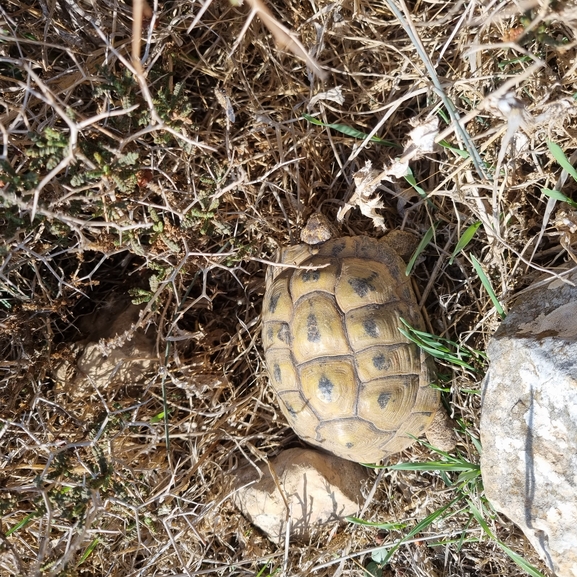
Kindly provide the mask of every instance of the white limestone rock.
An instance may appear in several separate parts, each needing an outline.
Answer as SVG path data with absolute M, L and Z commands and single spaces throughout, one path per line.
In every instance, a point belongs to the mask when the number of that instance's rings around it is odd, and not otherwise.
M 490 367 L 484 381 L 481 420 L 481 440 L 483 448 L 481 467 L 486 495 L 493 506 L 517 524 L 550 568 L 560 577 L 577 577 L 577 435 L 577 288 L 556 280 L 531 291 L 521 297 L 494 336 L 488 348 Z M 577 272 L 570 279 L 577 285 Z
M 249 463 L 236 474 L 234 501 L 243 514 L 275 543 L 279 543 L 284 539 L 290 512 L 290 535 L 293 540 L 306 540 L 315 528 L 323 524 L 342 520 L 345 516 L 356 514 L 363 502 L 361 487 L 368 477 L 366 469 L 356 463 L 314 450 L 296 448 L 286 450 L 269 462 L 269 467 L 261 465 L 258 469 Z

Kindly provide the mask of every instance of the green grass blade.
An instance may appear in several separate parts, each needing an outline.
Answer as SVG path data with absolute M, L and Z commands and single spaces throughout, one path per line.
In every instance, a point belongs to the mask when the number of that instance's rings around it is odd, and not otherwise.
M 89 545 L 82 555 L 79 561 L 77 566 L 81 565 L 90 555 L 96 547 L 100 540 L 97 536 Z
M 450 117 L 446 111 L 443 108 L 439 108 L 437 111 L 438 116 L 441 117 L 441 118 L 446 125 L 449 125 L 451 121 Z
M 404 329 L 399 329 L 402 334 L 414 342 L 425 352 L 431 356 L 447 363 L 462 367 L 475 372 L 475 368 L 467 362 L 462 360 L 456 356 L 450 353 L 445 353 L 433 347 L 429 347 L 412 339 L 411 338 L 408 332 L 403 330 Z
M 256 575 L 255 577 L 262 577 L 264 574 L 268 569 L 268 565 L 264 565 Z M 279 571 L 281 567 L 275 567 L 272 573 L 268 572 L 268 577 L 272 577 L 276 575 Z
M 406 276 L 409 276 L 413 268 L 416 261 L 425 248 L 429 243 L 433 237 L 435 230 L 436 225 L 432 225 L 428 230 L 419 244 L 411 258 L 408 263 L 405 272 Z
M 402 463 L 385 467 L 388 469 L 395 470 L 420 471 L 479 471 L 481 466 L 464 461 L 454 461 L 454 462 L 436 461 L 413 463 Z
M 573 166 L 569 161 L 566 156 L 564 152 L 559 145 L 551 141 L 547 141 L 547 145 L 551 153 L 560 166 L 570 175 L 577 181 L 577 172 Z
M 445 140 L 441 140 L 438 144 L 443 147 L 452 151 L 459 156 L 464 159 L 469 159 L 470 155 L 467 151 L 463 150 L 462 150 L 453 146 Z
M 387 564 L 395 553 L 405 541 L 407 541 L 428 527 L 440 517 L 442 516 L 447 509 L 451 507 L 463 497 L 459 496 L 454 499 L 444 506 L 427 516 L 410 530 L 409 533 L 392 546 L 387 552 L 381 562 L 382 565 Z
M 545 196 L 564 202 L 570 205 L 572 208 L 577 209 L 577 203 L 558 190 L 554 190 L 546 188 L 542 188 L 541 191 Z
M 151 418 L 150 421 L 151 424 L 155 424 L 163 421 L 165 416 L 165 415 L 164 411 L 161 412 Z
M 478 480 L 481 474 L 480 466 L 476 469 L 469 469 L 471 470 L 461 472 L 458 477 L 454 484 L 457 485 L 466 485 L 473 481 Z
M 487 524 L 481 513 L 471 501 L 468 501 L 469 509 L 485 533 L 521 568 L 533 577 L 545 577 L 542 573 L 521 556 L 513 551 L 496 537 Z
M 470 436 L 471 442 L 473 443 L 475 447 L 478 454 L 481 455 L 482 453 L 482 446 L 479 439 L 471 435 Z
M 498 544 L 505 553 L 520 567 L 527 573 L 533 577 L 545 577 L 538 569 L 531 564 L 523 557 L 512 550 L 506 545 L 499 541 Z
M 369 136 L 367 134 L 344 124 L 335 124 L 325 123 L 307 114 L 303 114 L 302 118 L 313 124 L 324 127 L 329 128 L 342 133 L 348 136 L 359 139 L 365 139 Z M 401 148 L 398 144 L 382 139 L 378 136 L 374 136 L 369 140 L 390 147 Z
M 411 169 L 409 168 L 408 167 L 407 172 L 404 176 L 404 178 L 417 192 L 422 198 L 426 198 L 427 194 L 425 190 L 418 185 L 414 176 Z
M 479 509 L 475 506 L 473 502 L 467 499 L 468 506 L 469 504 L 469 509 L 483 530 L 492 540 L 497 541 L 498 540 L 489 527 Z
M 13 527 L 9 530 L 6 533 L 6 537 L 10 536 L 11 535 L 20 529 L 24 527 L 30 523 L 34 518 L 38 517 L 38 513 L 32 513 L 28 515 Z
M 498 314 L 503 320 L 505 316 L 504 310 L 497 297 L 493 289 L 489 280 L 481 266 L 480 262 L 473 256 L 475 255 L 470 254 L 471 259 L 474 267 L 484 287 L 492 301 Z
M 475 368 L 463 359 L 483 359 L 484 355 L 478 351 L 457 344 L 437 336 L 421 331 L 415 329 L 408 324 L 405 319 L 401 318 L 404 327 L 399 327 L 399 331 L 408 339 L 413 342 L 423 350 L 433 357 L 449 363 L 475 371 Z M 450 347 L 445 344 L 446 342 Z
M 466 229 L 461 237 L 458 242 L 453 252 L 450 257 L 449 264 L 453 263 L 454 259 L 470 242 L 473 238 L 478 229 L 482 225 L 481 221 L 477 221 Z

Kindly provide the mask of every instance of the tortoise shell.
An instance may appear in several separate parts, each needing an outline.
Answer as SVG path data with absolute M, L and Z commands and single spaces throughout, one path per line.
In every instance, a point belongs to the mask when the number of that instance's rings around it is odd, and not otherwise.
M 430 386 L 432 374 L 429 363 L 417 346 L 404 337 L 399 330 L 401 317 L 417 329 L 422 329 L 424 324 L 402 260 L 386 242 L 358 236 L 331 240 L 317 247 L 300 245 L 282 249 L 280 262 L 287 266 L 269 267 L 264 301 L 262 338 L 270 381 L 278 396 L 281 408 L 292 428 L 304 440 L 348 460 L 367 463 L 377 462 L 409 446 L 431 423 L 440 405 L 439 392 Z

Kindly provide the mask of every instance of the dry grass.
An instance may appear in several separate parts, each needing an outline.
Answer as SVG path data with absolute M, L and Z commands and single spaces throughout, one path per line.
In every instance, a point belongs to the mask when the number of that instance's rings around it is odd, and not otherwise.
M 404 533 L 351 525 L 317 535 L 310 543 L 277 549 L 230 505 L 228 483 L 241 455 L 259 462 L 298 442 L 282 418 L 265 378 L 259 344 L 259 316 L 265 265 L 278 245 L 293 242 L 310 212 L 319 209 L 332 218 L 354 191 L 353 174 L 369 160 L 380 169 L 401 151 L 310 124 L 301 117 L 305 112 L 326 123 L 341 123 L 403 145 L 413 122 L 445 114 L 448 100 L 466 121 L 460 131 L 442 121 L 441 130 L 450 145 L 474 153 L 468 160 L 443 147 L 410 163 L 416 180 L 429 196 L 424 202 L 403 179 L 384 184 L 382 215 L 388 228 L 404 227 L 421 235 L 435 222 L 436 235 L 414 273 L 433 333 L 483 350 L 499 320 L 472 266 L 469 254 L 477 255 L 504 305 L 539 274 L 570 259 L 551 223 L 561 205 L 541 195 L 541 187 L 553 188 L 562 171 L 547 150 L 546 139 L 554 140 L 569 155 L 575 150 L 573 92 L 577 78 L 575 28 L 577 9 L 559 13 L 545 0 L 534 1 L 524 18 L 515 2 L 371 2 L 367 0 L 270 3 L 271 15 L 295 34 L 328 74 L 323 83 L 289 50 L 283 51 L 257 17 L 247 25 L 250 9 L 221 0 L 152 3 L 142 22 L 142 68 L 132 62 L 133 18 L 131 5 L 117 0 L 29 2 L 6 0 L 0 8 L 1 235 L 0 575 L 99 576 L 190 575 L 361 575 L 370 555 L 361 551 L 397 540 Z M 156 336 L 159 368 L 143 376 L 143 383 L 70 391 L 55 377 L 57 366 L 78 354 L 74 344 L 83 338 L 81 319 L 113 299 L 130 294 L 144 304 L 139 326 Z M 383 575 L 480 576 L 525 574 L 481 531 L 466 507 L 400 548 Z M 455 497 L 437 473 L 383 472 L 362 517 L 368 521 L 404 521 L 410 527 Z M 478 435 L 480 374 L 442 366 L 449 405 L 462 426 L 460 452 L 473 463 L 479 458 L 471 438 Z M 493 531 L 511 548 L 542 568 L 519 531 L 501 516 L 487 517 Z M 340 232 L 383 234 L 356 209 L 349 212 Z M 476 221 L 483 223 L 472 243 L 451 264 L 448 258 L 465 229 Z M 494 96 L 513 90 L 522 108 L 500 114 Z M 310 98 L 340 85 L 344 103 Z M 415 446 L 397 461 L 430 459 L 427 449 Z M 524 152 L 510 147 L 519 133 L 527 136 Z M 562 191 L 571 198 L 576 184 L 568 179 Z M 405 27 L 387 5 L 399 7 Z M 480 507 L 482 493 L 471 495 Z

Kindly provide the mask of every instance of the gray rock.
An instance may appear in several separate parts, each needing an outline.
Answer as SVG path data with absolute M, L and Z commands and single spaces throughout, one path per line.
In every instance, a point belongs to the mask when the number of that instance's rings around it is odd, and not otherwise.
M 255 525 L 265 532 L 273 542 L 278 543 L 284 539 L 290 512 L 290 534 L 293 539 L 306 540 L 314 529 L 326 523 L 342 520 L 345 516 L 357 513 L 363 501 L 361 488 L 368 475 L 362 466 L 319 451 L 295 448 L 286 450 L 269 462 L 269 466 L 261 465 L 258 469 L 252 465 L 247 465 L 238 472 L 235 481 L 234 502 L 244 515 Z
M 517 524 L 550 568 L 561 577 L 577 576 L 577 430 L 577 287 L 554 280 L 527 293 L 520 298 L 494 336 L 488 348 L 490 367 L 483 384 L 483 395 L 481 419 L 481 440 L 483 447 L 481 466 L 486 495 L 493 506 Z M 571 280 L 577 284 L 577 274 L 573 273 Z

